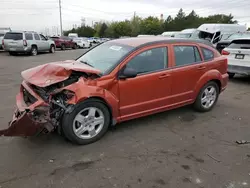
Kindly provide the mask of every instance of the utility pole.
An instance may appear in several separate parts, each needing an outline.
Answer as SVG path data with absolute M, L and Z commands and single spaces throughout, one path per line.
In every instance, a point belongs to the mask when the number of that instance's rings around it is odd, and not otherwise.
M 62 24 L 62 20 L 61 7 L 61 0 L 59 0 L 59 6 L 60 20 L 60 25 L 61 33 L 61 37 L 63 34 Z

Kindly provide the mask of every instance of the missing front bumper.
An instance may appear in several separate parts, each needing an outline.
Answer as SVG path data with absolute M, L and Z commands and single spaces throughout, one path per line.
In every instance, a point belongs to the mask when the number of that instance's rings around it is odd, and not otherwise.
M 0 131 L 0 136 L 23 136 L 25 137 L 34 136 L 40 133 L 44 130 L 46 129 L 46 131 L 51 131 L 51 126 L 47 126 L 49 125 L 49 122 L 45 121 L 35 121 L 32 116 L 32 112 L 25 112 L 27 111 L 20 112 L 17 110 L 16 110 L 13 116 L 13 118 L 11 122 L 9 122 L 9 126 L 7 129 L 1 130 Z

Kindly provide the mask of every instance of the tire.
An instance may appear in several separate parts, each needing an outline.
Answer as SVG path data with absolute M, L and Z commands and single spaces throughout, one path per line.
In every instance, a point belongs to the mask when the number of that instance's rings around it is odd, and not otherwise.
M 72 49 L 77 49 L 77 44 L 74 44 L 72 47 Z
M 97 100 L 90 99 L 80 103 L 76 105 L 73 111 L 72 112 L 68 114 L 64 114 L 62 121 L 62 129 L 66 139 L 70 140 L 72 143 L 80 145 L 84 145 L 89 144 L 95 142 L 104 136 L 104 135 L 107 131 L 110 124 L 110 114 L 108 109 L 105 104 L 104 105 L 101 101 Z M 98 120 L 103 122 L 98 125 L 99 124 L 96 124 L 94 128 L 93 120 L 94 121 L 93 117 L 98 118 L 98 114 L 100 115 Z M 92 119 L 86 120 L 87 116 L 86 116 L 89 112 L 90 114 L 90 108 L 92 112 L 96 111 L 95 116 L 90 116 L 88 117 L 90 118 L 92 117 Z M 82 126 L 86 128 L 84 132 L 81 133 L 81 130 L 83 131 L 83 129 L 79 129 Z M 80 120 L 86 122 L 81 124 L 80 125 Z M 79 132 L 77 136 L 77 128 L 80 133 Z M 81 119 L 85 116 L 85 120 Z M 100 117 L 103 117 L 103 121 L 101 120 L 102 118 Z M 98 123 L 97 120 L 95 123 Z M 74 119 L 77 118 L 78 120 Z M 78 115 L 81 114 L 83 115 Z
M 219 94 L 219 87 L 217 83 L 213 81 L 211 81 L 206 84 L 206 85 L 203 86 L 198 95 L 194 104 L 195 111 L 196 110 L 200 112 L 206 112 L 210 111 L 214 107 L 217 102 Z M 213 96 L 210 92 L 212 92 L 211 88 L 214 88 Z M 209 93 L 206 98 L 208 98 L 209 99 L 205 99 L 206 92 L 207 93 Z M 207 105 L 207 106 L 205 105 L 206 103 Z
M 30 53 L 32 56 L 36 56 L 38 53 L 37 47 L 36 46 L 32 46 L 31 49 Z
M 11 52 L 10 50 L 9 55 L 15 56 L 13 55 L 17 55 L 16 54 L 15 52 Z
M 52 45 L 50 47 L 50 53 L 55 53 L 55 47 L 56 46 Z
M 235 75 L 235 73 L 228 73 L 230 79 L 232 79 Z
M 61 50 L 66 50 L 66 48 L 65 44 L 62 44 L 61 46 Z

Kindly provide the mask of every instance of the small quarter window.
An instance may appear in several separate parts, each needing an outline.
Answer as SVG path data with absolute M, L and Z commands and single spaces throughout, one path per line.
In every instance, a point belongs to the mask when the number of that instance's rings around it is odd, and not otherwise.
M 25 39 L 28 40 L 33 40 L 33 35 L 30 33 L 25 33 Z
M 214 54 L 213 51 L 210 50 L 206 48 L 201 47 L 203 48 L 201 48 L 204 58 L 205 62 L 206 61 L 210 60 L 214 58 Z

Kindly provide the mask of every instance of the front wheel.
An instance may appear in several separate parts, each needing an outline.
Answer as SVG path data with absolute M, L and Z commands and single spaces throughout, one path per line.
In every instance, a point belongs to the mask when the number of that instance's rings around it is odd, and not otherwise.
M 235 73 L 228 73 L 230 79 L 232 79 L 235 75 Z
M 65 114 L 62 121 L 62 126 L 63 132 L 66 138 L 75 144 L 84 145 L 92 143 L 100 139 L 107 132 L 110 122 L 110 114 L 108 109 L 105 104 L 102 103 L 97 100 L 87 100 L 87 101 L 77 104 L 74 110 L 69 114 Z
M 73 49 L 77 49 L 77 44 L 74 44 L 72 48 Z
M 204 112 L 210 111 L 214 106 L 216 103 L 218 99 L 219 93 L 219 89 L 218 84 L 212 81 L 210 82 L 209 82 L 200 90 L 199 95 L 198 95 L 194 104 L 194 107 L 197 111 Z

